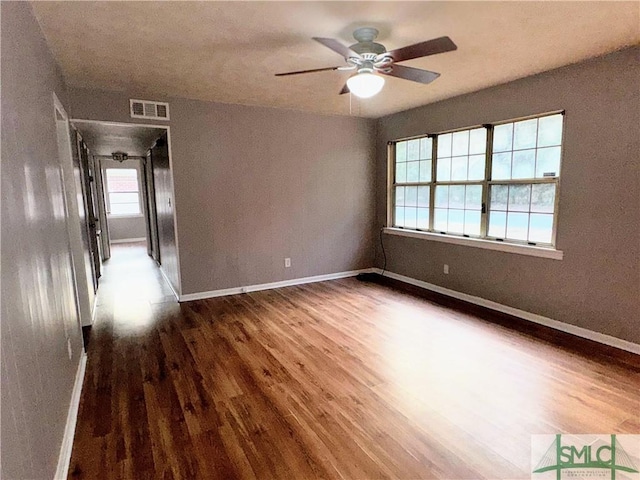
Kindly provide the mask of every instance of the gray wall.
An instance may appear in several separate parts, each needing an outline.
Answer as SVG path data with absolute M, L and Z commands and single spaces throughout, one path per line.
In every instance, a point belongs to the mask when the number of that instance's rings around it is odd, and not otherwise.
M 559 261 L 390 235 L 384 235 L 389 270 L 401 274 L 640 344 L 640 120 L 639 116 L 640 88 L 639 48 L 632 48 L 607 56 L 383 118 L 378 122 L 377 197 L 377 226 L 384 225 L 386 202 L 386 142 L 397 138 L 503 120 L 565 108 L 565 134 L 560 191 L 557 248 L 564 251 L 564 260 Z M 450 264 L 450 275 L 443 275 L 444 263 Z M 375 258 L 378 266 L 383 264 L 379 249 Z
M 142 239 L 146 237 L 146 228 L 144 216 L 134 216 L 130 217 L 112 217 L 108 218 L 110 241 L 121 241 Z
M 373 233 L 375 121 L 345 117 L 325 116 L 265 108 L 241 106 L 169 98 L 171 119 L 171 142 L 182 286 L 184 294 L 263 283 L 370 267 L 373 261 Z M 129 122 L 128 99 L 138 97 L 112 92 L 73 90 L 71 96 L 73 117 Z M 284 269 L 284 257 L 292 258 L 292 268 Z
M 27 3 L 1 2 L 2 110 L 2 199 L 1 302 L 2 306 L 1 365 L 1 474 L 2 479 L 53 478 L 55 471 L 75 376 L 82 349 L 81 338 L 75 304 L 60 172 L 52 96 L 54 90 L 64 103 L 66 94 L 62 78 Z M 67 357 L 67 336 L 71 340 L 73 359 Z
M 147 237 L 146 224 L 144 216 L 144 198 L 142 194 L 140 195 L 141 209 L 141 214 L 137 216 L 132 216 L 118 217 L 108 216 L 107 219 L 109 231 L 109 236 L 111 241 L 118 240 L 137 239 Z M 138 170 L 139 187 L 141 192 L 143 187 L 142 182 L 142 177 L 140 173 L 141 163 L 139 160 L 127 160 L 123 162 L 102 159 L 100 162 L 102 168 L 122 168 L 129 169 L 134 168 Z

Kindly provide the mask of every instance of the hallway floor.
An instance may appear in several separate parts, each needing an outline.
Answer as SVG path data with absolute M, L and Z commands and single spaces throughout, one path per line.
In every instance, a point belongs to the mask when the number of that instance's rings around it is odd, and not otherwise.
M 531 434 L 640 432 L 640 358 L 567 335 L 435 302 L 379 284 L 359 282 L 352 278 L 178 304 L 143 246 L 115 246 L 100 288 L 97 320 L 93 329 L 71 463 L 69 479 L 293 479 L 326 478 L 347 479 L 399 478 L 410 479 L 531 479 Z

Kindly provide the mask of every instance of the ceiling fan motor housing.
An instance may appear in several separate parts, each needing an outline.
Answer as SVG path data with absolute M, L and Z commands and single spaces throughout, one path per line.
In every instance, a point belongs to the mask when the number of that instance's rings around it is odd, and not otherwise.
M 378 55 L 386 52 L 386 48 L 381 44 L 374 42 L 379 33 L 377 29 L 370 27 L 363 27 L 355 30 L 353 34 L 354 37 L 358 42 L 350 46 L 350 49 L 361 55 L 369 53 Z

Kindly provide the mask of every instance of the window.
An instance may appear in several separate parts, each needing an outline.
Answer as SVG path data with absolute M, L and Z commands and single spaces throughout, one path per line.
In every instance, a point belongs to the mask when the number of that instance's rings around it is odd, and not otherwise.
M 129 216 L 141 214 L 138 176 L 137 169 L 111 168 L 105 168 L 107 192 L 106 191 L 108 214 L 115 216 Z
M 518 121 L 514 121 L 394 142 L 391 147 L 393 166 L 393 180 L 391 187 L 390 224 L 397 228 L 547 247 L 554 246 L 563 123 L 562 112 Z

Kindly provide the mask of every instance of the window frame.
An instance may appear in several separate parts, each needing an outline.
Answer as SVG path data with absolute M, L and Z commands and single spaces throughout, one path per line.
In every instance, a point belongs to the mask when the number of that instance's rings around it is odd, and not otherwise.
M 433 133 L 401 138 L 387 143 L 387 214 L 385 232 L 415 237 L 437 240 L 445 237 L 452 240 L 459 239 L 459 241 L 448 241 L 448 243 L 469 244 L 475 246 L 497 250 L 502 250 L 561 259 L 563 254 L 557 248 L 557 230 L 559 214 L 559 196 L 565 135 L 565 110 L 557 110 L 486 124 L 470 126 Z M 496 126 L 552 116 L 563 115 L 560 145 L 560 161 L 558 174 L 554 177 L 492 180 L 492 171 L 494 130 Z M 495 185 L 514 185 L 555 184 L 551 243 L 509 239 L 505 238 L 489 236 L 490 208 L 491 188 Z M 470 131 L 479 128 L 486 128 L 485 171 L 483 180 L 463 180 L 437 181 L 437 164 L 439 160 L 437 153 L 438 136 L 463 131 Z M 446 185 L 482 185 L 482 204 L 479 236 L 447 232 L 434 229 L 435 209 L 435 192 L 437 187 Z M 430 182 L 411 182 L 397 183 L 395 177 L 396 167 L 396 143 L 423 138 L 432 138 L 432 173 Z M 397 186 L 415 186 L 430 186 L 429 223 L 429 230 L 399 226 L 395 226 L 395 194 Z M 541 250 L 560 252 L 559 256 L 555 255 L 537 254 Z M 536 143 L 535 151 L 539 148 Z
M 139 165 L 133 166 L 103 166 L 104 174 L 104 180 L 105 186 L 104 190 L 105 196 L 105 206 L 107 217 L 112 218 L 136 218 L 144 216 L 143 205 L 141 175 Z M 111 213 L 111 192 L 109 191 L 108 170 L 135 170 L 138 190 L 135 192 L 112 192 L 114 193 L 137 193 L 138 199 L 138 207 L 139 213 L 123 214 L 117 214 Z

